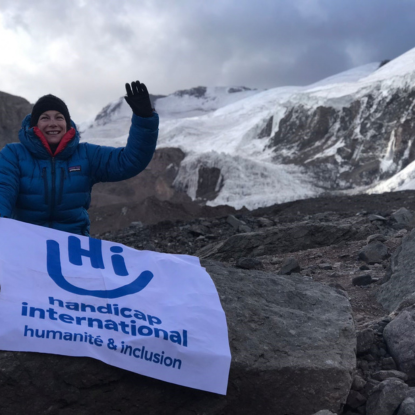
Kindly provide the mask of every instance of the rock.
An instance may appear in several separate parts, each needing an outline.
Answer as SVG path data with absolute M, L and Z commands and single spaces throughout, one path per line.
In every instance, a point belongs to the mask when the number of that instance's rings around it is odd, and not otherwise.
M 280 270 L 278 273 L 280 275 L 290 275 L 291 273 L 300 272 L 301 270 L 300 266 L 296 258 L 292 257 L 287 257 L 284 261 Z
M 247 233 L 252 232 L 252 229 L 247 225 L 241 225 L 238 227 L 238 231 L 242 233 Z
M 352 409 L 356 409 L 361 406 L 366 402 L 367 398 L 357 391 L 353 390 L 351 390 L 347 399 L 347 405 L 351 407 Z
M 357 391 L 361 391 L 364 387 L 366 385 L 366 381 L 360 376 L 359 375 L 355 375 L 353 379 L 353 383 L 352 384 L 351 389 Z
M 396 223 L 401 224 L 407 226 L 411 226 L 414 219 L 414 215 L 412 212 L 405 208 L 400 208 L 391 215 L 391 217 Z
M 374 241 L 367 245 L 360 251 L 358 255 L 358 259 L 362 260 L 369 264 L 381 263 L 385 259 L 389 257 L 388 248 L 383 243 L 378 241 Z
M 223 177 L 219 168 L 206 166 L 202 164 L 198 166 L 197 173 L 198 180 L 197 183 L 196 195 L 196 199 L 204 201 L 214 200 L 218 195 L 224 184 Z
M 373 221 L 386 221 L 387 219 L 382 216 L 373 214 L 369 214 L 371 215 L 368 215 L 368 220 L 372 222 Z
M 333 268 L 331 264 L 327 263 L 322 263 L 318 265 L 319 269 L 326 270 L 332 270 Z
M 259 232 L 254 232 L 247 234 L 237 234 L 232 236 L 223 242 L 220 242 L 217 247 L 203 248 L 195 254 L 201 258 L 208 258 L 225 261 L 231 258 L 248 257 L 253 257 L 265 255 L 273 255 L 332 245 L 336 244 L 342 241 L 355 240 L 362 240 L 374 231 L 369 227 L 346 224 L 336 225 L 338 224 L 301 222 L 303 223 L 283 225 L 277 227 L 265 228 Z
M 384 235 L 380 234 L 372 234 L 374 235 L 370 235 L 366 240 L 368 245 L 369 244 L 374 241 L 378 241 L 383 242 L 387 240 L 387 239 Z
M 296 276 L 281 276 L 260 271 L 242 270 L 210 261 L 202 261 L 217 287 L 227 319 L 232 359 L 227 396 L 221 396 L 163 382 L 112 367 L 94 359 L 32 353 L 0 352 L 1 381 L 0 386 L 0 414 L 63 414 L 67 415 L 110 414 L 135 414 L 141 411 L 149 415 L 189 414 L 194 413 L 210 415 L 231 414 L 248 415 L 259 412 L 265 415 L 302 415 L 314 413 L 323 409 L 339 413 L 348 396 L 355 364 L 355 332 L 349 301 L 328 286 Z
M 410 387 L 408 390 L 406 397 L 407 398 L 409 397 L 415 399 L 415 387 Z
M 399 408 L 397 415 L 414 415 L 415 413 L 415 401 L 414 399 L 409 397 L 409 398 L 404 399 Z
M 130 223 L 130 227 L 138 228 L 142 228 L 144 226 L 142 222 L 140 221 L 134 221 Z
M 372 276 L 368 274 L 366 275 L 358 276 L 353 278 L 352 280 L 352 284 L 355 286 L 361 286 L 370 285 L 373 281 Z
M 408 380 L 408 376 L 403 372 L 402 372 L 395 370 L 381 370 L 383 371 L 376 372 L 371 375 L 372 378 L 379 381 L 383 381 L 390 378 L 396 378 L 400 379 L 404 381 Z
M 369 378 L 366 383 L 362 391 L 360 392 L 366 396 L 370 396 L 377 385 L 381 384 L 380 383 L 379 381 L 376 381 L 370 378 Z
M 365 329 L 357 332 L 357 341 L 356 352 L 358 356 L 366 353 L 369 352 L 369 351 L 375 340 L 375 335 L 373 330 L 369 328 Z
M 393 320 L 385 327 L 383 334 L 384 339 L 387 345 L 389 352 L 396 362 L 399 369 L 408 375 L 410 379 L 415 379 L 415 310 L 405 309 Z
M 395 362 L 393 358 L 392 357 L 389 357 L 381 359 L 381 364 L 382 370 L 397 370 L 397 367 Z
M 370 267 L 368 265 L 364 264 L 360 266 L 359 269 L 360 270 L 370 270 Z
M 241 258 L 237 260 L 236 265 L 237 268 L 248 269 L 262 269 L 264 268 L 262 263 L 260 260 L 253 258 Z
M 226 222 L 231 225 L 234 229 L 238 230 L 239 227 L 243 225 L 246 225 L 246 223 L 238 219 L 233 215 L 228 215 Z
M 395 410 L 396 410 L 404 399 L 405 399 L 408 387 L 405 383 L 397 379 L 387 379 L 376 386 L 367 401 L 366 408 L 366 415 L 393 415 Z
M 404 297 L 404 299 L 400 302 L 398 306 L 393 312 L 393 313 L 397 315 L 398 314 L 403 310 L 406 308 L 410 308 L 414 306 L 415 304 L 415 292 L 413 293 L 408 295 Z
M 269 227 L 274 226 L 274 222 L 273 221 L 266 218 L 261 218 L 263 217 L 259 218 L 258 217 L 257 221 L 259 225 L 259 226 L 264 227 Z
M 328 410 L 322 410 L 317 412 L 313 415 L 336 415 L 336 414 Z
M 394 237 L 397 238 L 401 238 L 405 236 L 408 232 L 408 230 L 406 229 L 400 229 L 399 231 L 395 233 Z
M 347 293 L 345 289 L 341 284 L 337 283 L 331 283 L 327 285 L 329 286 L 336 289 L 339 294 L 345 296 L 347 299 L 348 297 Z
M 193 225 L 189 228 L 189 232 L 194 236 L 201 236 L 206 235 L 209 231 L 210 230 L 206 227 L 202 225 Z
M 405 297 L 415 292 L 415 230 L 412 230 L 408 235 L 403 238 L 402 243 L 395 251 L 391 259 L 389 279 L 381 286 L 377 295 L 377 299 L 385 309 L 391 312 L 398 307 Z

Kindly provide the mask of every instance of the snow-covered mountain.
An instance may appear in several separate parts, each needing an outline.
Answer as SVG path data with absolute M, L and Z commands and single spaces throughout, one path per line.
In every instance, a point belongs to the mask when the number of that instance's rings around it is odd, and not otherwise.
M 414 111 L 415 49 L 379 68 L 379 63 L 373 63 L 338 74 L 306 87 L 284 87 L 261 91 L 242 88 L 196 88 L 157 99 L 155 104 L 161 120 L 158 147 L 178 147 L 186 153 L 175 179 L 175 187 L 186 191 L 192 199 L 204 201 L 210 205 L 228 204 L 237 208 L 245 206 L 251 209 L 339 190 L 378 191 L 401 188 L 415 177 L 415 165 L 409 173 L 410 164 L 415 158 L 415 115 Z M 131 111 L 122 99 L 109 105 L 82 134 L 83 140 L 106 145 L 125 145 L 130 121 Z
M 162 120 L 188 118 L 203 115 L 211 112 L 242 99 L 252 96 L 260 92 L 259 90 L 252 89 L 244 87 L 213 87 L 209 88 L 200 86 L 187 90 L 181 90 L 167 96 L 155 96 L 151 95 L 151 100 Z M 82 126 L 81 130 L 84 138 L 89 141 L 96 138 L 100 139 L 107 138 L 111 139 L 127 133 L 129 128 L 131 120 L 131 109 L 125 101 L 123 97 L 120 98 L 104 107 L 91 124 Z

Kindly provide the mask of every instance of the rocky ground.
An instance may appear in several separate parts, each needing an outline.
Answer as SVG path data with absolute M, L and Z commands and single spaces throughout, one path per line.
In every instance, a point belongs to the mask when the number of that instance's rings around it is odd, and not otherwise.
M 380 262 L 369 264 L 358 258 L 359 253 L 367 243 L 367 236 L 357 240 L 346 236 L 333 245 L 325 245 L 323 241 L 320 246 L 296 251 L 295 245 L 284 252 L 254 256 L 259 262 L 251 267 L 273 272 L 279 272 L 285 260 L 295 258 L 298 262 L 301 274 L 316 281 L 337 286 L 347 292 L 355 314 L 355 320 L 358 327 L 387 314 L 376 300 L 374 294 L 382 279 L 390 262 L 389 258 L 411 226 L 398 223 L 391 218 L 392 213 L 401 208 L 410 209 L 415 206 L 415 192 L 407 191 L 378 195 L 369 195 L 326 197 L 292 202 L 250 212 L 239 213 L 216 218 L 201 218 L 188 221 L 164 221 L 148 226 L 142 224 L 138 219 L 128 227 L 117 232 L 106 232 L 95 236 L 121 243 L 134 248 L 169 253 L 196 255 L 207 246 L 216 244 L 238 234 L 261 231 L 280 226 L 310 223 L 318 224 L 327 223 L 334 225 L 348 224 L 362 228 L 366 227 L 368 235 L 380 234 L 386 238 L 384 242 L 388 249 L 388 257 Z M 352 282 L 355 277 L 371 275 L 371 283 L 357 286 Z M 238 258 L 231 256 L 221 261 L 235 266 Z M 372 217 L 377 214 L 380 218 Z
M 128 227 L 116 232 L 108 232 L 94 236 L 128 245 L 135 248 L 170 253 L 194 255 L 219 261 L 229 266 L 250 269 L 257 269 L 280 274 L 302 275 L 304 279 L 317 281 L 337 288 L 349 299 L 353 310 L 356 329 L 358 330 L 357 367 L 348 403 L 344 408 L 344 414 L 375 414 L 370 408 L 366 412 L 366 403 L 373 389 L 382 379 L 375 380 L 376 376 L 391 377 L 393 382 L 396 375 L 377 375 L 378 371 L 396 370 L 397 366 L 390 354 L 382 336 L 383 329 L 391 319 L 376 299 L 376 293 L 390 271 L 390 259 L 406 234 L 413 228 L 414 222 L 411 210 L 414 206 L 415 191 L 388 194 L 328 197 L 292 202 L 251 212 L 246 211 L 215 218 L 200 218 L 189 221 L 163 221 L 153 225 L 144 225 L 138 219 Z

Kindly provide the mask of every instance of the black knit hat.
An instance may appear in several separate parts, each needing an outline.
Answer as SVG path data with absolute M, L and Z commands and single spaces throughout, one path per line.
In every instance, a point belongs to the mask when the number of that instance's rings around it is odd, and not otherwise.
M 66 121 L 67 125 L 67 130 L 69 131 L 71 127 L 69 110 L 64 102 L 59 98 L 53 95 L 50 94 L 40 97 L 32 109 L 30 127 L 33 127 L 37 125 L 40 116 L 45 112 L 50 110 L 54 110 L 60 112 L 64 117 Z

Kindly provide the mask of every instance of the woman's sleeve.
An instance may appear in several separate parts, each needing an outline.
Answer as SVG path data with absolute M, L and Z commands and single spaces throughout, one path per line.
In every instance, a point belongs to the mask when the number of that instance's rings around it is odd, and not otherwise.
M 87 148 L 89 162 L 90 162 L 93 184 L 98 182 L 117 181 L 124 180 L 132 177 L 144 170 L 151 160 L 155 150 L 158 134 L 159 119 L 157 114 L 153 112 L 153 116 L 149 118 L 140 117 L 133 114 L 132 121 L 126 146 L 123 148 L 119 148 L 100 146 L 89 144 Z
M 10 145 L 6 145 L 0 153 L 0 217 L 11 217 L 16 204 L 17 198 L 19 192 L 20 172 L 17 155 L 12 150 Z

